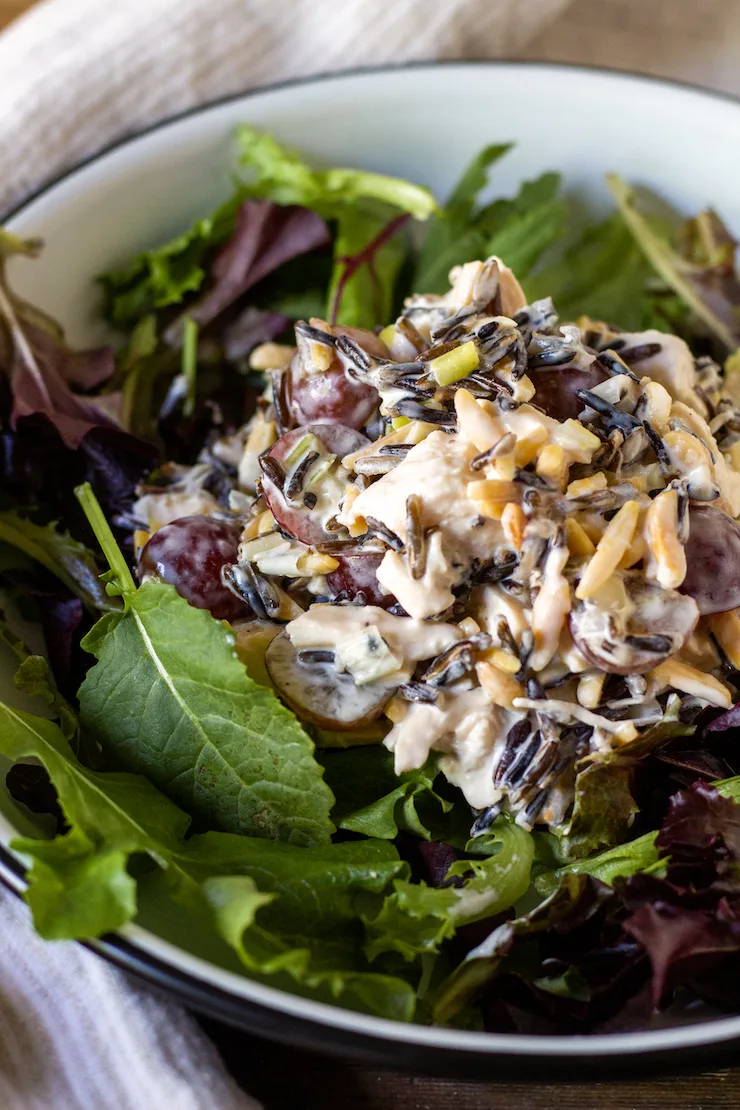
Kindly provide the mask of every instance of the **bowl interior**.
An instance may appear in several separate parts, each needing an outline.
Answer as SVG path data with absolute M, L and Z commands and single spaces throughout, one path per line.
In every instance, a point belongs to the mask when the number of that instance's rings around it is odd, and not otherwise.
M 657 190 L 669 203 L 688 212 L 712 204 L 739 233 L 740 104 L 685 87 L 597 71 L 522 64 L 453 64 L 361 73 L 279 87 L 232 100 L 185 116 L 122 144 L 61 179 L 13 214 L 6 223 L 15 233 L 42 236 L 47 246 L 39 262 L 14 261 L 11 276 L 18 291 L 60 319 L 73 342 L 94 343 L 106 334 L 96 315 L 98 299 L 94 278 L 139 251 L 162 242 L 216 206 L 230 191 L 233 128 L 242 121 L 268 130 L 319 162 L 357 166 L 413 178 L 444 196 L 470 157 L 487 143 L 513 140 L 517 146 L 496 169 L 490 192 L 506 196 L 523 180 L 548 170 L 560 170 L 575 201 L 588 210 L 605 211 L 609 202 L 602 175 L 609 169 Z M 144 900 L 140 923 L 125 932 L 141 951 L 233 996 L 341 1029 L 444 1051 L 590 1057 L 645 1052 L 722 1040 L 740 1033 L 740 1018 L 641 1033 L 574 1038 L 498 1036 L 401 1026 L 307 1001 L 244 978 L 226 949 L 218 960 L 199 958 L 198 938 L 186 937 L 169 909 Z M 16 831 L 27 832 L 27 819 L 6 795 L 0 795 L 0 841 L 6 845 Z M 0 654 L 0 688 L 9 692 L 8 661 Z

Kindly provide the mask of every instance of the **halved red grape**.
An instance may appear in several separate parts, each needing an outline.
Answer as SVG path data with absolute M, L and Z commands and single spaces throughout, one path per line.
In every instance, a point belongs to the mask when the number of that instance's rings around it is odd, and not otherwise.
M 287 397 L 290 410 L 296 422 L 300 424 L 317 423 L 338 423 L 358 430 L 370 420 L 379 404 L 379 396 L 375 388 L 351 378 L 340 364 L 322 372 L 307 374 L 303 370 L 297 357 L 292 363 L 288 378 Z
M 164 526 L 153 535 L 141 553 L 138 570 L 139 576 L 154 575 L 163 581 L 172 584 L 180 595 L 195 607 L 209 610 L 214 617 L 231 621 L 251 616 L 251 608 L 233 594 L 221 582 L 221 569 L 224 565 L 236 563 L 240 529 L 233 523 L 197 515 L 178 519 Z
M 367 604 L 386 607 L 394 603 L 395 598 L 386 592 L 377 580 L 377 571 L 384 553 L 380 552 L 364 552 L 360 551 L 336 556 L 341 566 L 326 575 L 327 584 L 332 594 L 345 593 L 351 601 L 360 593 L 364 594 Z
M 702 616 L 731 610 L 740 606 L 740 527 L 736 521 L 711 505 L 693 503 L 689 510 L 690 532 L 685 548 L 687 563 L 687 574 L 680 588 L 681 592 L 694 598 Z
M 550 416 L 559 421 L 577 418 L 585 406 L 577 395 L 577 390 L 590 390 L 607 379 L 609 375 L 594 363 L 588 370 L 580 370 L 574 367 L 553 368 L 533 371 L 529 375 L 536 391 L 532 402 L 539 406 Z
M 647 672 L 679 650 L 693 631 L 699 615 L 695 601 L 673 590 L 665 590 L 656 584 L 644 581 L 640 573 L 626 578 L 627 591 L 634 608 L 628 612 L 603 608 L 591 600 L 581 601 L 570 614 L 569 623 L 574 643 L 589 662 L 608 674 L 626 675 Z
M 268 505 L 281 528 L 300 541 L 310 545 L 332 538 L 325 526 L 328 520 L 336 514 L 338 501 L 345 490 L 335 481 L 337 502 L 327 495 L 329 483 L 318 481 L 314 489 L 298 490 L 288 498 L 266 468 L 263 474 L 263 492 Z M 311 424 L 293 430 L 282 436 L 270 450 L 269 457 L 277 462 L 282 471 L 281 485 L 286 489 L 292 472 L 300 460 L 292 460 L 287 463 L 303 438 L 312 435 L 326 455 L 335 455 L 339 459 L 368 445 L 370 441 L 355 429 L 338 424 Z

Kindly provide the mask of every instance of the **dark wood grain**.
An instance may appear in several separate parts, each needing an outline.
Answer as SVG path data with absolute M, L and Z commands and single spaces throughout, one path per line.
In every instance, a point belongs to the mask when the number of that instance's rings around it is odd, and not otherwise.
M 740 1069 L 712 1069 L 696 1075 L 666 1076 L 626 1076 L 605 1081 L 549 1082 L 542 1076 L 531 1082 L 514 1081 L 484 1082 L 443 1079 L 365 1068 L 259 1040 L 212 1022 L 203 1022 L 231 1071 L 247 1091 L 262 1101 L 266 1110 L 740 1110 Z

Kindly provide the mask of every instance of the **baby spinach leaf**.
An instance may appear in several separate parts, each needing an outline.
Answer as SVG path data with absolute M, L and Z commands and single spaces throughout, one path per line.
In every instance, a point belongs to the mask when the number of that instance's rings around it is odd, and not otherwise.
M 232 632 L 204 610 L 194 609 L 166 584 L 149 582 L 125 596 L 125 611 L 104 616 L 83 641 L 83 646 L 99 660 L 90 670 L 79 692 L 82 725 L 96 735 L 103 749 L 146 777 L 184 807 L 225 830 L 309 845 L 327 842 L 333 828 L 328 816 L 332 799 L 313 754 L 313 744 L 294 717 L 271 692 L 251 681 L 234 653 Z

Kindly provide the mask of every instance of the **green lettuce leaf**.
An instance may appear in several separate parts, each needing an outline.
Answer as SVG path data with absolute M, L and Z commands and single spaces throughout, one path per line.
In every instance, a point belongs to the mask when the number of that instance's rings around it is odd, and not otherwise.
M 683 247 L 683 254 L 640 209 L 636 191 L 615 174 L 607 174 L 607 181 L 628 231 L 652 268 L 685 305 L 730 352 L 740 346 L 740 285 L 735 268 L 735 243 L 713 213 L 703 213 L 703 229 L 709 232 L 713 249 L 707 251 L 707 236 L 699 234 L 696 224 L 700 217 L 684 226 L 678 244 Z M 698 250 L 697 240 L 703 243 Z
M 666 864 L 660 858 L 655 843 L 658 832 L 649 832 L 630 842 L 570 863 L 556 870 L 544 872 L 535 879 L 535 885 L 540 894 L 550 895 L 564 875 L 590 875 L 611 886 L 618 877 L 626 878 L 638 872 L 660 872 Z M 713 784 L 722 796 L 736 802 L 740 802 L 740 775 Z
M 428 190 L 402 179 L 365 171 L 339 168 L 322 170 L 310 168 L 297 153 L 280 145 L 271 136 L 244 125 L 237 132 L 241 165 L 254 176 L 245 187 L 250 195 L 269 199 L 281 205 L 298 204 L 316 211 L 326 219 L 336 222 L 333 271 L 328 289 L 326 315 L 341 325 L 370 328 L 389 319 L 393 310 L 396 281 L 408 253 L 408 242 L 405 236 L 392 234 L 375 249 L 371 246 L 401 212 L 420 221 L 426 219 L 436 210 L 436 202 Z
M 211 251 L 225 241 L 233 230 L 241 196 L 237 194 L 208 217 L 198 220 L 190 229 L 168 241 L 161 246 L 144 252 L 119 269 L 111 271 L 100 278 L 104 296 L 103 310 L 105 318 L 123 330 L 131 329 L 147 315 L 182 301 L 184 297 L 199 290 L 206 278 L 206 260 Z
M 434 792 L 434 784 L 439 774 L 433 761 L 422 768 L 396 776 L 393 767 L 393 755 L 381 745 L 322 753 L 320 761 L 324 768 L 326 781 L 335 797 L 335 806 L 331 815 L 337 827 L 367 836 L 387 840 L 393 840 L 401 830 L 427 840 L 433 839 L 432 825 L 436 831 L 439 821 L 452 809 L 453 803 Z M 469 813 L 466 818 L 466 826 L 470 825 Z
M 328 219 L 337 218 L 345 208 L 367 200 L 376 201 L 408 213 L 416 219 L 425 220 L 435 211 L 436 203 L 429 190 L 402 179 L 367 171 L 342 168 L 319 170 L 310 168 L 297 153 L 279 144 L 271 135 L 242 124 L 237 132 L 240 166 L 252 172 L 255 178 L 247 184 L 249 195 L 263 197 L 282 205 L 301 205 L 317 212 Z
M 142 777 L 125 773 L 99 773 L 88 770 L 75 757 L 64 734 L 55 723 L 0 704 L 0 752 L 14 762 L 34 757 L 44 765 L 57 791 L 61 808 L 70 827 L 68 832 L 51 840 L 18 839 L 11 846 L 32 861 L 27 897 L 38 932 L 48 939 L 95 936 L 121 925 L 133 917 L 136 907 L 136 885 L 126 866 L 133 853 L 144 853 L 165 867 L 191 820 Z
M 631 779 L 636 764 L 654 750 L 673 738 L 690 735 L 695 731 L 695 726 L 681 723 L 679 719 L 680 701 L 677 695 L 671 695 L 661 721 L 646 730 L 631 742 L 604 753 L 596 752 L 581 763 L 576 777 L 574 809 L 568 826 L 563 832 L 559 848 L 564 860 L 576 859 L 624 838 L 638 811 L 631 790 Z
M 0 512 L 0 540 L 17 548 L 56 577 L 93 613 L 113 609 L 113 604 L 107 595 L 99 577 L 100 572 L 92 552 L 87 547 L 64 532 L 58 531 L 55 524 L 39 525 L 11 510 Z
M 385 952 L 398 952 L 407 960 L 414 960 L 420 955 L 438 954 L 442 943 L 453 936 L 460 926 L 490 917 L 513 905 L 528 890 L 534 853 L 532 835 L 506 819 L 499 819 L 485 836 L 476 838 L 467 845 L 468 851 L 492 853 L 483 858 L 460 860 L 449 869 L 448 879 L 462 878 L 462 886 L 436 887 L 412 883 L 403 878 L 394 880 L 392 893 L 387 895 L 379 907 L 366 906 L 364 916 L 368 931 L 367 953 L 372 960 Z
M 600 909 L 608 893 L 595 892 L 585 876 L 570 874 L 563 877 L 554 893 L 530 913 L 500 925 L 480 944 L 470 952 L 467 956 L 435 990 L 432 1000 L 432 1016 L 437 1023 L 446 1023 L 473 1001 L 483 987 L 498 975 L 504 961 L 518 941 L 525 941 L 558 926 L 559 922 L 570 922 L 576 914 L 583 920 Z
M 82 643 L 99 661 L 88 672 L 79 693 L 82 725 L 96 736 L 104 750 L 132 770 L 145 774 L 152 783 L 193 813 L 226 830 L 309 845 L 327 842 L 333 828 L 329 816 L 332 799 L 313 754 L 313 744 L 291 713 L 281 705 L 273 693 L 251 681 L 233 651 L 233 636 L 228 627 L 180 598 L 171 586 L 152 581 L 125 595 L 125 610 L 104 616 Z

